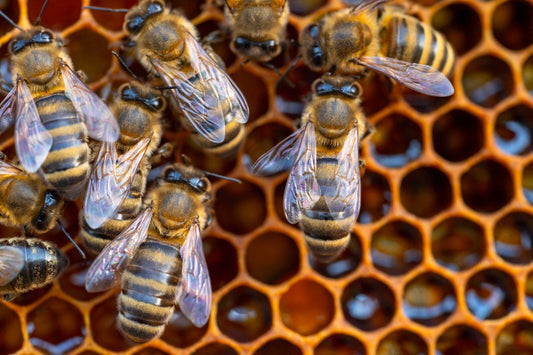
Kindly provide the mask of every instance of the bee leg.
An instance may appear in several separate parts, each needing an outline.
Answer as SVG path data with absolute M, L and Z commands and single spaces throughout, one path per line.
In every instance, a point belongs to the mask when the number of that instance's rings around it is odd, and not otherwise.
M 160 165 L 161 161 L 172 156 L 172 154 L 175 148 L 175 144 L 171 143 L 172 142 L 167 142 L 157 149 L 155 153 L 149 158 L 149 163 L 152 165 Z
M 361 159 L 359 161 L 360 172 L 361 176 L 364 175 L 366 168 L 366 161 Z
M 16 298 L 19 294 L 20 293 L 7 293 L 3 295 L 3 297 L 4 301 L 8 302 L 11 301 Z
M 3 80 L 0 80 L 0 91 L 4 93 L 2 94 L 6 94 L 12 90 L 13 86 L 7 82 Z
M 369 137 L 375 132 L 375 128 L 374 125 L 368 122 L 366 122 L 366 129 L 362 136 L 360 140 L 361 142 L 368 138 Z
M 212 46 L 220 43 L 227 39 L 229 36 L 229 32 L 226 30 L 222 30 L 218 29 L 220 30 L 215 30 L 211 32 L 206 36 L 201 41 L 203 45 L 207 45 Z

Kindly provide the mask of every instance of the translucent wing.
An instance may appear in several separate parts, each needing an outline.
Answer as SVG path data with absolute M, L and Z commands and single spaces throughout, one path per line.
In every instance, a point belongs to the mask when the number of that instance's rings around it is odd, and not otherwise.
M 27 86 L 24 80 L 17 80 L 16 98 L 17 106 L 15 124 L 15 145 L 18 157 L 25 170 L 32 173 L 38 170 L 46 158 L 52 145 L 52 137 L 40 120 L 37 109 L 30 91 Z
M 388 2 L 390 0 L 343 0 L 346 4 L 351 5 L 355 5 L 351 10 L 353 14 L 356 14 L 361 13 L 366 11 L 370 11 Z
M 24 266 L 24 255 L 18 248 L 10 246 L 0 246 L 0 286 L 4 286 L 13 280 L 17 276 Z
M 359 163 L 359 144 L 358 127 L 354 124 L 347 137 L 343 147 L 337 156 L 338 162 L 335 172 L 335 181 L 333 182 L 334 190 L 334 194 L 324 194 L 326 202 L 331 213 L 346 215 L 353 215 L 355 220 L 359 214 L 360 204 L 360 197 L 361 193 L 360 189 L 361 181 Z
M 304 126 L 297 130 L 280 142 L 270 150 L 261 156 L 253 165 L 251 169 L 253 174 L 261 176 L 267 176 L 275 174 L 288 169 L 293 166 L 296 156 L 298 144 L 304 137 L 306 126 Z
M 413 90 L 427 95 L 443 97 L 454 95 L 454 90 L 453 86 L 447 77 L 441 72 L 431 66 L 415 63 L 407 62 L 387 57 L 363 57 L 358 60 L 358 63 L 382 73 L 392 78 Z
M 146 238 L 152 215 L 152 210 L 150 206 L 142 212 L 132 223 L 111 242 L 105 247 L 92 264 L 87 273 L 85 287 L 88 292 L 100 292 L 112 288 L 119 280 L 120 273 Z
M 212 303 L 212 292 L 210 279 L 202 245 L 200 226 L 197 219 L 192 225 L 187 238 L 181 248 L 182 268 L 182 275 L 176 291 L 176 298 L 181 310 L 195 326 L 201 327 L 207 323 L 210 315 Z
M 305 125 L 303 137 L 298 141 L 296 149 L 296 159 L 288 177 L 287 183 L 285 188 L 283 204 L 286 217 L 289 223 L 293 224 L 298 222 L 301 219 L 302 211 L 310 208 L 317 202 L 320 197 L 320 188 L 316 176 L 316 144 L 313 124 L 309 122 Z
M 128 193 L 136 173 L 138 167 L 147 149 L 150 139 L 146 138 L 137 143 L 135 146 L 126 153 L 117 158 L 117 152 L 113 143 L 106 142 L 102 142 L 98 156 L 94 162 L 84 202 L 84 213 L 87 224 L 93 229 L 97 228 L 114 216 L 114 215 L 126 197 Z
M 96 140 L 110 142 L 114 142 L 118 139 L 119 131 L 118 123 L 109 109 L 102 100 L 83 83 L 66 63 L 61 60 L 60 67 L 65 86 L 65 92 L 73 104 L 76 110 L 82 117 L 87 128 L 89 136 Z
M 15 118 L 14 112 L 16 100 L 14 99 L 16 98 L 17 86 L 14 86 L 5 97 L 0 104 L 0 134 L 4 132 L 7 128 L 11 126 Z
M 25 173 L 24 171 L 9 163 L 5 161 L 1 160 L 0 161 L 0 176 L 9 176 L 24 175 Z

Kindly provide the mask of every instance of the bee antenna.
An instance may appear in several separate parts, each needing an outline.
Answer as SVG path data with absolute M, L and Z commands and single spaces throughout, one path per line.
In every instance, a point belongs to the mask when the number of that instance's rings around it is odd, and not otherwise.
M 39 14 L 38 18 L 37 18 L 34 26 L 40 25 L 39 24 L 41 20 L 41 18 L 46 7 L 49 1 L 50 0 L 45 0 L 44 4 L 43 5 Z
M 185 154 L 181 154 L 181 156 L 183 163 L 187 165 L 191 165 L 192 163 L 191 159 L 186 155 Z
M 272 70 L 278 74 L 279 78 L 276 85 L 280 82 L 283 81 L 285 81 L 291 88 L 295 88 L 295 84 L 293 83 L 283 74 L 271 63 L 262 63 L 265 67 Z
M 13 26 L 21 31 L 24 31 L 24 29 L 17 24 L 4 13 L 5 12 L 0 11 L 0 15 L 5 19 Z
M 136 80 L 140 82 L 142 81 L 132 72 L 132 71 L 129 67 L 119 55 L 119 54 L 114 51 L 112 51 L 112 54 L 116 57 L 123 68 Z
M 102 7 L 92 6 L 84 6 L 83 9 L 95 10 L 100 11 L 114 12 L 119 13 L 125 13 L 129 11 L 129 9 L 115 9 Z
M 294 68 L 301 58 L 303 56 L 299 55 L 295 58 L 295 59 L 290 65 L 287 69 L 280 77 L 276 83 L 276 87 L 281 81 L 285 81 L 290 83 L 293 88 L 295 87 L 293 83 L 287 78 L 287 76 Z
M 85 258 L 86 260 L 86 256 L 85 254 L 65 229 L 61 222 L 58 219 L 58 224 L 63 232 L 67 237 L 73 244 L 78 251 L 84 260 Z
M 241 180 L 234 178 L 222 175 L 221 175 L 203 170 L 201 170 L 204 174 L 222 179 L 229 181 L 235 182 L 241 184 L 242 184 Z

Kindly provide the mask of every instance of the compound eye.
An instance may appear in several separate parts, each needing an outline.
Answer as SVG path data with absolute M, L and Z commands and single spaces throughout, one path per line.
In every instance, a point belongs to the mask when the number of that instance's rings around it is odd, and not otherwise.
M 332 91 L 332 86 L 324 81 L 322 80 L 318 80 L 316 83 L 315 87 L 315 91 L 318 96 L 323 95 L 330 94 Z
M 269 40 L 271 41 L 264 42 L 263 46 L 262 46 L 264 50 L 269 51 L 267 52 L 273 53 L 277 51 L 278 46 L 275 40 Z
M 124 88 L 123 89 L 121 92 L 121 96 L 122 100 L 128 101 L 129 100 L 134 100 L 136 97 L 136 95 L 132 88 L 128 86 Z
M 325 59 L 325 55 L 322 49 L 318 46 L 313 46 L 311 54 L 311 61 L 314 67 L 321 67 L 324 65 Z
M 48 31 L 45 31 L 40 33 L 36 36 L 38 36 L 38 40 L 36 40 L 37 42 L 48 43 L 52 42 L 53 38 L 53 34 L 52 33 Z
M 233 42 L 235 49 L 240 50 L 244 49 L 245 50 L 250 48 L 250 41 L 246 39 L 241 37 L 237 37 Z
M 154 14 L 159 13 L 163 11 L 163 7 L 161 3 L 157 2 L 152 2 L 149 6 L 147 10 L 148 14 Z
M 166 181 L 173 182 L 177 182 L 182 180 L 182 176 L 180 172 L 174 169 L 167 169 L 164 173 L 164 178 Z
M 163 108 L 164 104 L 162 99 L 161 98 L 151 99 L 152 107 L 156 110 L 161 110 Z
M 23 49 L 26 45 L 27 44 L 26 40 L 20 39 L 11 41 L 10 48 L 13 53 L 17 53 Z
M 353 82 L 346 90 L 346 91 L 350 96 L 354 97 L 354 98 L 359 96 L 360 94 L 360 88 L 358 84 L 354 83 Z
M 201 178 L 197 183 L 196 185 L 199 190 L 203 191 L 207 191 L 207 190 L 209 186 L 209 180 L 206 178 Z
M 136 16 L 129 21 L 126 26 L 128 32 L 134 34 L 138 33 L 142 27 L 144 20 L 140 16 Z
M 310 25 L 307 30 L 312 38 L 317 39 L 318 39 L 319 33 L 319 29 L 318 25 Z

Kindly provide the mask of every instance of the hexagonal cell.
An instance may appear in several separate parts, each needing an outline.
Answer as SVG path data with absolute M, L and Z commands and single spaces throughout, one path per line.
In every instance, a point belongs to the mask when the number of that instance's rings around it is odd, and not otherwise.
M 244 144 L 245 156 L 242 157 L 246 165 L 246 160 L 248 161 L 249 165 L 281 141 L 293 133 L 289 128 L 275 123 L 270 123 L 259 126 L 249 133 Z M 252 166 L 246 166 L 249 168 Z
M 16 352 L 22 347 L 23 343 L 23 336 L 21 330 L 21 324 L 17 314 L 15 311 L 13 311 L 4 305 L 0 303 L 0 354 L 11 354 Z
M 432 129 L 433 148 L 439 155 L 448 160 L 453 162 L 457 162 L 465 160 L 477 153 L 484 145 L 484 139 L 483 124 L 477 117 L 466 111 L 460 110 L 453 110 L 436 119 Z
M 448 208 L 452 203 L 452 191 L 449 179 L 442 171 L 435 167 L 421 167 L 409 172 L 402 180 L 400 190 L 400 196 L 401 202 L 405 209 L 419 217 L 426 218 L 432 217 Z
M 439 355 L 454 355 L 458 354 L 465 355 L 471 355 L 488 354 L 488 349 L 487 338 L 477 329 L 464 325 L 454 325 L 446 330 L 445 332 L 440 335 L 437 341 L 436 347 Z
M 363 252 L 359 236 L 352 232 L 350 241 L 347 247 L 335 260 L 325 263 L 321 263 L 314 258 L 311 253 L 308 253 L 308 261 L 312 268 L 320 274 L 328 278 L 337 279 L 345 276 L 356 270 L 360 263 Z
M 335 354 L 340 355 L 366 355 L 367 353 L 366 349 L 363 343 L 358 339 L 348 335 L 344 334 L 336 333 L 338 334 L 333 334 L 322 340 L 317 346 L 314 351 L 314 355 L 331 355 Z
M 423 259 L 422 240 L 421 234 L 417 228 L 403 221 L 394 221 L 386 224 L 372 234 L 371 249 L 372 264 L 378 269 L 390 275 L 400 275 L 408 272 L 421 263 Z
M 32 345 L 37 348 L 53 354 L 58 353 L 65 353 L 71 351 L 80 345 L 83 341 L 86 332 L 83 317 L 79 310 L 73 305 L 58 298 L 52 297 L 41 304 L 27 315 L 27 321 L 28 327 L 27 331 Z M 56 325 L 53 327 L 49 326 L 52 324 Z
M 249 107 L 249 117 L 248 122 L 253 122 L 263 115 L 268 111 L 268 104 L 269 104 L 267 87 L 261 78 L 251 73 L 241 69 L 236 72 L 231 74 L 231 76 L 245 97 Z
M 404 87 L 401 90 L 403 100 L 409 104 L 413 108 L 419 112 L 424 113 L 430 113 L 436 110 L 451 100 L 453 96 L 444 97 L 440 97 L 430 96 L 424 94 Z
M 327 0 L 313 0 L 309 1 L 301 0 L 294 0 L 289 2 L 290 8 L 290 12 L 299 15 L 307 15 L 311 14 L 327 3 Z
M 366 170 L 361 181 L 361 203 L 360 212 L 357 222 L 365 224 L 377 222 L 389 212 L 392 198 L 390 187 L 387 179 L 379 173 L 368 170 Z
M 146 347 L 132 354 L 137 355 L 169 355 L 169 353 L 164 352 L 156 348 L 152 347 Z
M 423 339 L 417 334 L 408 330 L 400 329 L 389 334 L 379 342 L 376 353 L 378 355 L 396 354 L 409 355 L 416 355 L 429 354 L 427 345 Z
M 522 104 L 510 108 L 498 115 L 495 123 L 494 136 L 495 141 L 498 147 L 506 153 L 516 155 L 525 155 L 533 150 L 532 133 L 533 135 L 533 110 L 528 106 Z
M 304 108 L 306 99 L 310 96 L 311 90 L 311 85 L 316 79 L 320 77 L 320 74 L 311 71 L 305 66 L 297 66 L 290 72 L 286 76 L 288 80 L 293 84 L 294 88 L 284 81 L 280 82 L 276 89 L 276 95 L 275 100 L 278 110 L 282 113 L 292 118 L 298 119 L 300 118 Z
M 383 166 L 395 168 L 405 166 L 410 162 L 417 159 L 422 153 L 423 145 L 421 129 L 417 124 L 408 118 L 399 114 L 392 114 L 379 121 L 375 126 L 376 130 L 371 139 L 370 150 L 375 160 Z
M 197 16 L 202 12 L 203 4 L 202 2 L 191 1 L 185 0 L 167 0 L 166 3 L 170 5 L 172 9 L 176 9 L 183 13 L 187 18 L 192 19 Z
M 484 269 L 478 272 L 469 279 L 466 286 L 465 295 L 466 304 L 470 312 L 478 318 L 484 320 L 502 318 L 516 308 L 517 296 L 516 284 L 510 275 L 498 269 Z
M 82 70 L 87 76 L 87 82 L 90 83 L 96 81 L 106 74 L 110 67 L 112 55 L 109 49 L 109 43 L 107 39 L 101 35 L 89 29 L 82 29 L 69 35 L 66 39 L 69 43 L 68 47 L 68 51 L 74 63 L 74 70 Z
M 236 277 L 238 273 L 238 259 L 237 252 L 234 245 L 227 241 L 219 238 L 210 237 L 203 239 L 203 248 L 210 276 L 213 291 L 216 291 L 228 283 Z
M 124 21 L 125 13 L 105 11 L 89 10 L 94 19 L 98 22 L 101 26 L 114 31 L 118 31 L 122 30 L 123 25 Z M 105 0 L 91 0 L 91 6 L 102 7 L 106 8 L 111 7 L 114 9 L 128 9 L 136 5 L 138 1 L 132 0 L 116 0 L 111 4 Z
M 206 345 L 195 351 L 192 355 L 238 355 L 237 351 L 228 345 L 220 343 L 213 343 Z
M 524 196 L 530 204 L 533 204 L 533 162 L 529 162 L 524 168 L 522 174 L 522 191 L 524 195 Z
M 456 296 L 454 287 L 450 281 L 438 274 L 431 272 L 427 272 L 417 276 L 408 282 L 403 293 L 402 300 L 403 310 L 407 317 L 413 321 L 421 324 L 425 326 L 435 326 L 445 321 L 455 310 L 457 306 Z
M 221 157 L 217 157 L 211 154 L 204 152 L 196 143 L 191 140 L 191 135 L 188 135 L 186 139 L 186 143 L 183 147 L 181 153 L 187 156 L 193 162 L 195 167 L 213 173 L 223 175 L 227 175 L 237 166 L 237 160 L 236 156 Z M 218 178 L 210 177 L 210 181 L 214 181 Z M 169 117 L 170 120 L 178 122 L 174 119 Z M 180 144 L 180 141 L 174 142 Z
M 164 332 L 161 337 L 162 340 L 171 345 L 178 348 L 185 348 L 192 345 L 197 342 L 203 337 L 207 330 L 208 324 L 204 325 L 203 327 L 199 328 L 192 324 L 188 318 L 176 307 L 175 311 L 166 326 Z
M 449 269 L 456 271 L 462 271 L 470 268 L 477 264 L 485 255 L 487 247 L 483 228 L 472 221 L 462 217 L 451 217 L 441 222 L 432 230 L 431 241 L 431 249 L 434 259 L 441 265 Z
M 517 264 L 529 264 L 533 259 L 533 216 L 524 212 L 514 212 L 505 216 L 497 222 L 494 228 L 494 244 L 497 254 L 503 259 L 510 263 Z
M 213 49 L 222 60 L 227 68 L 232 65 L 235 61 L 237 57 L 230 49 L 230 44 L 231 38 L 222 38 L 214 42 L 209 43 Z M 199 24 L 196 26 L 200 36 L 200 38 L 204 38 L 213 32 L 219 29 L 219 22 L 214 20 L 209 20 Z M 199 3 L 197 2 L 187 2 L 190 3 Z
M 282 338 L 278 338 L 269 341 L 261 346 L 261 347 L 252 354 L 257 355 L 268 355 L 273 354 L 294 355 L 301 355 L 302 353 L 299 347 L 286 340 Z
M 231 183 L 226 184 L 217 191 L 214 206 L 218 224 L 224 229 L 230 232 L 242 235 L 246 234 L 252 231 L 262 224 L 266 216 L 266 203 L 263 191 L 257 186 L 243 179 L 242 184 Z
M 268 232 L 254 238 L 248 245 L 245 254 L 247 272 L 254 278 L 266 284 L 273 285 L 281 283 L 291 278 L 298 273 L 300 261 L 299 249 L 294 240 L 283 234 L 275 232 Z
M 530 56 L 524 63 L 522 70 L 522 75 L 523 83 L 531 95 L 533 95 L 533 56 Z
M 529 309 L 533 311 L 533 271 L 530 271 L 527 275 L 525 286 L 525 299 L 526 303 L 529 308 Z
M 314 281 L 307 279 L 298 281 L 294 284 L 281 296 L 280 305 L 281 320 L 285 326 L 294 331 L 305 336 L 313 334 L 326 327 L 332 321 L 335 311 L 334 300 L 329 291 L 320 284 Z
M 2 3 L 3 5 L 1 9 L 7 16 L 9 18 L 16 23 L 20 22 L 19 21 L 19 17 L 20 13 L 18 1 L 3 1 Z M 13 26 L 3 19 L 0 23 L 0 33 L 4 34 L 12 30 Z
M 77 22 L 80 17 L 82 0 L 73 0 L 75 1 L 62 2 L 52 1 L 48 3 L 42 14 L 40 25 L 56 31 L 63 30 Z M 27 0 L 29 22 L 33 24 L 37 19 L 41 10 L 44 1 L 38 0 Z
M 466 95 L 472 102 L 484 107 L 492 108 L 505 98 L 511 95 L 514 89 L 514 82 L 511 70 L 506 62 L 499 58 L 489 55 L 485 55 L 476 58 L 467 64 L 463 72 L 462 83 Z
M 368 117 L 390 105 L 394 99 L 391 94 L 394 90 L 395 85 L 400 85 L 395 83 L 387 77 L 383 75 L 376 75 L 372 76 L 367 76 L 366 80 L 360 81 L 364 98 L 361 103 L 362 108 L 367 117 Z
M 505 326 L 498 334 L 496 338 L 496 355 L 521 354 L 529 354 L 533 352 L 533 323 L 524 319 L 520 319 Z
M 272 325 L 272 312 L 270 303 L 268 297 L 252 288 L 245 286 L 241 286 L 232 290 L 222 297 L 218 304 L 217 321 L 218 328 L 226 335 L 235 340 L 241 342 L 248 342 L 252 341 L 270 329 Z
M 45 296 L 49 291 L 52 286 L 52 284 L 47 285 L 47 286 L 27 292 L 19 295 L 12 301 L 11 302 L 21 306 L 27 306 L 32 304 L 36 302 Z
M 105 348 L 112 351 L 124 351 L 133 345 L 128 343 L 118 329 L 117 316 L 117 297 L 113 295 L 93 307 L 90 313 L 90 325 L 93 339 L 96 343 Z
M 372 278 L 361 278 L 355 280 L 345 288 L 341 297 L 341 303 L 344 316 L 349 323 L 356 327 L 365 331 L 372 331 L 383 327 L 390 323 L 396 311 L 394 294 L 388 286 L 379 280 Z
M 464 201 L 469 207 L 478 212 L 485 213 L 495 212 L 504 206 L 512 199 L 514 189 L 512 177 L 507 167 L 494 160 L 487 159 L 479 162 L 473 166 L 461 176 L 461 193 Z
M 510 49 L 515 50 L 523 49 L 533 43 L 533 28 L 531 25 L 531 18 L 533 18 L 533 6 L 527 1 L 521 1 L 511 0 L 503 3 L 494 9 L 495 15 L 491 16 L 492 22 L 492 31 L 495 37 L 501 44 Z
M 433 28 L 442 33 L 450 43 L 458 55 L 462 55 L 477 45 L 481 39 L 482 28 L 478 12 L 468 5 L 461 3 L 447 5 L 435 13 L 432 19 L 432 24 Z M 468 32 L 467 36 L 463 35 Z
M 66 253 L 69 260 L 69 266 L 66 271 L 62 273 L 59 279 L 59 283 L 63 292 L 64 292 L 75 299 L 86 301 L 96 297 L 99 294 L 90 293 L 85 290 L 85 281 L 87 272 L 91 264 L 82 258 L 76 249 L 72 248 Z

